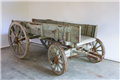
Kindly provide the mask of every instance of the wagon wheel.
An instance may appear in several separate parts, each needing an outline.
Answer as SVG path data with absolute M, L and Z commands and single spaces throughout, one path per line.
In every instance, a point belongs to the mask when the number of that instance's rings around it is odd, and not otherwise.
M 53 44 L 53 43 L 48 41 L 44 39 L 40 39 L 41 42 L 46 49 L 48 49 L 51 44 Z M 50 39 L 54 41 L 56 41 L 52 38 L 48 38 L 46 39 Z
M 25 58 L 27 56 L 29 49 L 29 38 L 26 31 L 25 27 L 18 22 L 12 22 L 9 28 L 8 38 L 9 44 L 12 50 L 16 57 L 21 58 Z
M 67 69 L 67 59 L 65 53 L 63 49 L 60 45 L 56 44 L 51 44 L 48 50 L 48 60 L 53 72 L 57 75 L 61 75 L 65 73 Z
M 104 57 L 105 53 L 105 49 L 103 44 L 100 40 L 96 38 L 96 41 L 93 42 L 88 44 L 89 49 L 93 51 L 93 52 L 97 52 L 97 54 L 98 54 L 102 57 L 97 56 L 101 59 L 99 61 L 94 59 L 87 56 L 88 60 L 94 63 L 96 63 L 102 61 L 102 60 Z M 90 49 L 90 47 L 91 47 L 91 48 Z

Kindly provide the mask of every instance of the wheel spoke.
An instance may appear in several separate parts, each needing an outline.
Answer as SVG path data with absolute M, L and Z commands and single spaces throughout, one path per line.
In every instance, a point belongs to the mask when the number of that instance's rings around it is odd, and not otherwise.
M 20 55 L 22 55 L 22 51 L 20 47 L 19 48 L 20 53 L 19 51 Z
M 54 63 L 51 65 L 53 69 L 55 68 L 55 64 Z
M 12 31 L 14 38 L 16 36 L 13 30 L 11 28 L 10 30 Z
M 13 26 L 15 32 L 15 36 L 17 36 L 17 32 L 16 25 Z
M 26 43 L 22 41 L 19 42 L 23 44 L 26 45 Z
M 96 47 L 96 49 L 100 47 L 102 45 L 98 45 L 100 46 Z
M 22 45 L 21 44 L 20 42 L 19 45 L 23 52 L 25 51 Z
M 10 37 L 15 38 L 13 35 L 9 35 Z
M 53 57 L 54 56 L 50 51 L 50 54 L 49 55 Z
M 58 58 L 60 60 L 62 60 L 62 55 L 59 55 Z
M 15 24 L 13 27 L 15 31 L 16 34 L 17 34 L 17 28 Z M 17 35 L 16 35 L 16 36 L 17 36 Z
M 103 51 L 101 50 L 95 50 L 98 51 Z
M 13 46 L 14 52 L 17 46 L 18 45 L 16 45 Z
M 64 63 L 59 61 L 59 64 L 64 65 Z
M 13 25 L 14 31 L 16 31 L 15 25 Z
M 60 59 L 61 54 L 59 51 L 58 59 L 59 57 Z
M 17 45 L 17 54 L 19 54 L 19 45 Z
M 16 29 L 17 27 L 16 33 L 17 38 L 18 37 L 19 31 L 19 26 L 17 24 Z
M 55 65 L 55 71 L 57 71 L 57 65 Z
M 96 48 L 97 43 L 96 41 L 95 46 Z
M 54 50 L 53 49 L 52 47 L 50 51 L 53 53 L 51 54 L 55 54 Z
M 59 50 L 57 50 L 56 55 L 59 56 Z
M 52 66 L 55 71 L 56 65 L 56 64 L 52 64 L 54 65 Z
M 11 44 L 12 46 L 14 42 L 11 42 Z
M 58 65 L 60 69 L 61 71 L 62 69 L 62 64 L 61 67 L 59 63 Z
M 53 50 L 56 55 L 56 48 L 54 46 Z
M 63 65 L 63 62 L 61 61 L 58 62 L 62 65 Z
M 21 30 L 18 37 L 21 37 L 22 36 L 22 32 L 24 31 Z
M 21 37 L 23 38 L 19 38 L 20 41 L 25 39 L 25 37 Z
M 59 71 L 59 66 L 57 64 L 57 71 Z

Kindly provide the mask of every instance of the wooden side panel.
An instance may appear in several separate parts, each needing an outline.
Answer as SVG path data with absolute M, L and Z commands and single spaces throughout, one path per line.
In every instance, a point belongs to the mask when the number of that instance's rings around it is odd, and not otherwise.
M 60 25 L 50 24 L 44 23 L 42 24 L 44 37 L 50 37 L 56 39 L 64 40 L 64 30 L 65 26 L 64 25 Z
M 65 26 L 63 25 L 59 25 L 58 28 L 58 34 L 59 38 L 57 39 L 63 40 L 64 36 L 64 32 Z
M 47 20 L 39 19 L 32 19 L 32 22 L 36 22 L 45 23 L 46 21 Z
M 39 29 L 41 29 L 41 25 L 32 25 L 28 23 L 26 23 L 26 29 L 28 33 L 28 34 L 39 35 L 41 34 L 41 30 Z
M 43 20 L 43 19 L 33 19 L 33 21 L 36 21 L 36 22 L 50 23 L 50 24 L 66 25 L 66 26 L 73 26 L 76 27 L 76 26 L 81 26 L 81 35 L 84 35 L 84 36 L 94 37 L 95 39 L 96 35 L 97 35 L 97 25 L 89 25 L 89 24 L 75 24 L 75 23 L 61 22 L 61 21 L 55 21 L 55 20 Z M 66 33 L 65 35 L 69 34 L 68 35 L 71 35 L 72 34 Z M 67 29 L 65 28 L 65 29 Z M 73 35 L 73 34 L 72 35 Z
M 98 26 L 95 26 L 95 30 L 94 35 L 95 39 L 97 36 Z
M 71 26 L 65 28 L 68 28 L 67 32 L 69 33 L 67 37 L 71 39 L 68 39 L 69 41 L 75 43 L 79 43 L 79 27 Z
M 45 19 L 32 19 L 32 22 L 36 22 L 45 23 L 55 24 L 64 25 L 70 25 L 70 23 L 66 22 L 57 21 L 48 19 L 44 20 Z
M 96 37 L 97 31 L 97 26 L 95 25 L 82 25 L 81 28 L 81 35 L 92 37 Z
M 43 32 L 44 36 L 42 37 L 48 37 L 56 39 L 58 39 L 71 42 L 75 43 L 79 43 L 79 27 L 71 26 L 60 25 L 50 24 L 44 23 L 42 24 L 43 30 Z
M 58 39 L 58 30 L 57 25 L 51 24 L 42 24 L 44 37 L 52 37 L 50 38 Z

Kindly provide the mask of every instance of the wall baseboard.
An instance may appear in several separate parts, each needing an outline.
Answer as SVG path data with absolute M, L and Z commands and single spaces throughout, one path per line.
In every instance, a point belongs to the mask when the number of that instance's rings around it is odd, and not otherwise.
M 120 59 L 118 60 L 112 58 L 106 57 L 105 58 L 106 60 L 115 61 L 116 62 L 120 62 Z
M 10 47 L 10 45 L 6 45 L 4 46 L 0 46 L 1 50 L 3 48 Z

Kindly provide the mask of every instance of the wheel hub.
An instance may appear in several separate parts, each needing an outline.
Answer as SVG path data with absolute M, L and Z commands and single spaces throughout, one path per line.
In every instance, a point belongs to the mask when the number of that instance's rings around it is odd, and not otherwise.
M 94 47 L 93 46 L 92 51 L 96 52 L 96 48 Z
M 14 42 L 14 43 L 18 44 L 19 42 L 18 37 L 15 37 Z
M 55 64 L 58 64 L 59 62 L 58 58 L 55 54 L 53 57 L 53 59 Z

